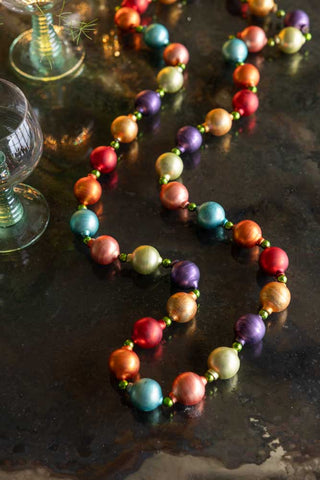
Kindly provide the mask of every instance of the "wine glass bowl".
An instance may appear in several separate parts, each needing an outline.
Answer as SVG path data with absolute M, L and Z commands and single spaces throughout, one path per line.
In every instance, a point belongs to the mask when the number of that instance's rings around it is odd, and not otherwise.
M 42 194 L 32 187 L 19 183 L 27 177 L 37 165 L 42 154 L 43 138 L 39 123 L 26 98 L 21 90 L 13 84 L 0 78 L 0 252 L 5 253 L 21 249 L 34 242 L 44 231 L 48 223 L 49 215 L 48 205 Z
M 57 80 L 77 72 L 83 62 L 85 54 L 82 46 L 74 43 L 68 33 L 68 29 L 60 25 L 61 21 L 58 21 L 59 25 L 54 25 L 52 10 L 57 9 L 61 14 L 65 4 L 65 0 L 2 0 L 4 6 L 13 11 L 24 14 L 29 13 L 32 15 L 32 29 L 25 31 L 16 38 L 11 45 L 9 53 L 10 64 L 19 75 L 30 80 L 47 82 Z

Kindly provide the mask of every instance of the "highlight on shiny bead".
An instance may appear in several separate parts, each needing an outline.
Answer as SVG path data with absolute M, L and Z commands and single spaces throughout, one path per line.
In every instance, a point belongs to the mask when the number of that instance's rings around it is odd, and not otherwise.
M 219 379 L 228 379 L 233 377 L 238 371 L 240 367 L 240 362 L 237 351 L 235 349 L 228 347 L 218 347 L 211 352 L 208 358 L 208 368 L 216 371 L 219 375 Z
M 142 411 L 147 412 L 151 411 L 155 409 L 162 404 L 163 398 L 162 391 L 159 383 L 152 379 L 144 378 L 134 383 L 128 391 L 132 404 L 138 409 Z
M 233 80 L 236 85 L 242 87 L 246 88 L 250 87 L 257 86 L 260 80 L 260 74 L 258 69 L 252 64 L 248 63 L 241 65 L 236 68 L 233 73 Z
M 188 202 L 189 198 L 189 193 L 186 187 L 182 184 L 178 182 L 171 182 L 161 186 L 160 195 L 160 201 L 164 207 L 170 210 L 175 210 L 180 208 L 184 208 Z
M 183 74 L 178 67 L 168 66 L 159 71 L 157 77 L 157 81 L 159 88 L 163 89 L 167 93 L 175 93 L 179 91 L 183 86 L 184 82 L 184 78 Z
M 109 368 L 116 378 L 120 380 L 125 380 L 132 379 L 138 374 L 140 367 L 140 362 L 139 358 L 136 353 L 127 347 L 122 347 L 112 352 L 109 358 Z
M 167 306 L 167 312 L 169 317 L 173 320 L 178 323 L 185 323 L 191 321 L 195 316 L 197 312 L 197 304 L 193 295 L 183 292 L 177 292 L 168 299 Z
M 290 303 L 291 299 L 291 295 L 289 290 L 287 286 L 283 283 L 279 282 L 270 282 L 263 287 L 260 293 L 260 301 L 263 310 L 265 310 L 270 314 L 273 312 L 280 312 L 286 309 Z
M 222 206 L 215 202 L 210 201 L 204 203 L 198 207 L 197 214 L 197 221 L 200 226 L 206 229 L 214 229 L 220 226 L 223 226 L 226 220 L 225 216 L 225 212 Z
M 163 334 L 163 330 L 160 323 L 155 319 L 151 317 L 145 317 L 136 321 L 133 327 L 132 335 L 132 339 L 136 345 L 142 348 L 149 349 L 153 348 L 160 344 Z
M 223 44 L 222 53 L 226 61 L 233 62 L 244 62 L 248 55 L 248 49 L 244 41 L 238 38 L 231 38 Z
M 259 105 L 259 100 L 257 94 L 247 89 L 242 89 L 233 96 L 232 102 L 234 110 L 240 113 L 240 115 L 245 117 L 253 114 L 258 109 Z
M 135 249 L 131 255 L 131 259 L 132 265 L 135 271 L 141 274 L 146 275 L 150 274 L 156 271 L 162 261 L 162 259 L 158 251 L 154 247 L 147 245 L 141 245 Z
M 80 204 L 86 205 L 90 205 L 94 204 L 101 198 L 102 190 L 100 183 L 97 181 L 96 176 L 90 174 L 85 177 L 81 178 L 75 183 L 74 188 L 74 194 Z
M 117 164 L 117 155 L 114 148 L 110 146 L 99 146 L 92 150 L 90 157 L 90 163 L 93 169 L 99 170 L 102 174 L 107 174 L 111 172 L 116 168 Z
M 200 278 L 200 271 L 197 265 L 190 261 L 184 260 L 182 261 L 176 261 L 172 262 L 172 267 L 170 276 L 172 282 L 180 288 L 187 289 L 195 288 L 197 290 Z
M 70 220 L 70 227 L 72 232 L 77 235 L 87 236 L 91 236 L 95 235 L 98 230 L 99 226 L 99 221 L 97 215 L 93 211 L 86 209 L 81 209 L 74 212 Z
M 238 246 L 246 248 L 251 248 L 260 243 L 262 239 L 262 233 L 261 229 L 259 225 L 253 221 L 249 220 L 244 220 L 234 225 L 233 230 L 233 239 Z
M 90 249 L 90 253 L 93 260 L 97 263 L 103 265 L 108 265 L 115 261 L 118 257 L 120 253 L 119 243 L 112 237 L 107 235 L 103 235 L 91 240 L 89 245 Z
M 212 135 L 219 136 L 224 135 L 229 132 L 232 126 L 232 115 L 224 109 L 220 108 L 215 108 L 207 113 L 205 120 L 205 124 L 208 129 Z
M 262 28 L 257 26 L 251 25 L 242 31 L 237 34 L 238 38 L 242 39 L 246 43 L 249 53 L 255 53 L 259 52 L 264 48 L 267 43 L 267 38 L 266 34 Z
M 177 376 L 173 383 L 172 388 L 172 395 L 176 401 L 184 405 L 189 406 L 196 405 L 204 398 L 205 394 L 205 389 L 206 379 L 192 372 L 184 372 Z
M 285 251 L 278 247 L 269 247 L 264 250 L 261 254 L 259 259 L 259 263 L 260 267 L 263 271 L 269 275 L 279 275 L 285 273 L 289 265 L 289 260 L 287 255 Z
M 115 15 L 115 16 L 114 20 L 116 25 L 122 30 L 127 31 L 133 31 L 136 27 L 140 25 L 140 16 L 137 10 L 133 9 L 129 7 L 123 7 L 119 9 L 118 9 Z
M 180 64 L 182 64 L 187 65 L 189 61 L 189 53 L 187 49 L 183 44 L 177 43 L 170 43 L 165 49 L 163 53 L 163 57 L 167 65 L 176 66 Z

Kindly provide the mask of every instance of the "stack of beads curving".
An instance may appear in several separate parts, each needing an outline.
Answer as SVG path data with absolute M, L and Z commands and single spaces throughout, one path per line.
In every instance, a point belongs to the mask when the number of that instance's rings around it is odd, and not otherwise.
M 232 231 L 233 242 L 243 248 L 252 248 L 258 245 L 263 249 L 259 259 L 260 268 L 268 275 L 273 276 L 274 280 L 263 287 L 260 293 L 261 309 L 258 314 L 246 314 L 237 320 L 235 326 L 235 339 L 231 347 L 219 347 L 213 350 L 208 358 L 208 369 L 202 377 L 192 372 L 182 373 L 174 380 L 171 393 L 163 399 L 160 385 L 153 379 L 137 379 L 141 362 L 133 349 L 135 345 L 141 348 L 154 348 L 161 342 L 164 329 L 174 322 L 183 323 L 191 321 L 197 313 L 198 284 L 200 276 L 199 268 L 193 262 L 164 260 L 154 247 L 146 245 L 139 246 L 130 254 L 121 253 L 117 240 L 107 234 L 93 239 L 99 228 L 98 217 L 86 207 L 95 203 L 100 199 L 102 191 L 98 178 L 113 171 L 117 164 L 117 151 L 122 143 L 130 143 L 136 139 L 138 131 L 137 122 L 144 116 L 153 115 L 159 111 L 164 94 L 178 92 L 183 87 L 183 73 L 189 60 L 188 50 L 181 44 L 169 44 L 168 30 L 160 24 L 152 24 L 147 27 L 140 26 L 140 16 L 146 9 L 149 2 L 145 0 L 125 0 L 114 16 L 116 24 L 123 30 L 142 32 L 145 43 L 152 48 L 165 48 L 163 55 L 168 66 L 162 69 L 157 76 L 158 87 L 157 91 L 145 90 L 136 95 L 134 113 L 116 118 L 111 125 L 112 141 L 109 146 L 96 147 L 91 153 L 90 160 L 93 170 L 85 177 L 78 180 L 74 187 L 74 193 L 80 205 L 70 219 L 71 230 L 82 237 L 84 242 L 90 249 L 92 259 L 99 264 L 108 265 L 118 259 L 130 263 L 136 272 L 145 275 L 155 272 L 160 265 L 171 268 L 171 279 L 177 287 L 185 290 L 172 295 L 167 302 L 167 315 L 158 320 L 148 317 L 138 320 L 134 325 L 131 339 L 111 354 L 109 361 L 110 370 L 120 382 L 119 387 L 128 391 L 133 405 L 143 411 L 151 411 L 162 403 L 169 407 L 178 402 L 184 405 L 194 405 L 200 402 L 205 394 L 205 385 L 218 379 L 229 379 L 237 373 L 240 365 L 238 354 L 244 345 L 261 341 L 265 333 L 264 321 L 271 313 L 284 311 L 290 303 L 290 295 L 285 274 L 289 263 L 287 255 L 281 248 L 271 246 L 269 241 L 263 238 L 260 226 L 250 220 L 244 220 L 235 225 L 226 218 L 224 208 L 217 203 L 210 201 L 198 206 L 189 200 L 188 188 L 176 181 L 183 172 L 182 154 L 195 152 L 201 147 L 204 134 L 209 133 L 219 137 L 230 131 L 233 121 L 252 114 L 257 110 L 259 103 L 256 92 L 260 77 L 258 69 L 252 64 L 244 63 L 249 52 L 260 52 L 266 45 L 279 47 L 282 52 L 289 54 L 297 52 L 307 40 L 311 40 L 308 15 L 299 9 L 287 14 L 281 10 L 277 10 L 273 0 L 248 0 L 248 9 L 253 15 L 264 16 L 276 11 L 278 16 L 285 18 L 285 27 L 276 35 L 268 40 L 263 29 L 257 26 L 249 26 L 226 42 L 221 50 L 226 61 L 237 64 L 233 74 L 234 84 L 241 89 L 233 97 L 233 112 L 218 107 L 208 112 L 203 123 L 196 127 L 187 125 L 177 131 L 176 144 L 172 151 L 161 154 L 155 163 L 161 186 L 160 199 L 163 206 L 171 210 L 185 208 L 192 212 L 196 212 L 198 225 L 205 229 L 225 228 Z M 175 2 L 171 0 L 163 1 L 166 5 Z

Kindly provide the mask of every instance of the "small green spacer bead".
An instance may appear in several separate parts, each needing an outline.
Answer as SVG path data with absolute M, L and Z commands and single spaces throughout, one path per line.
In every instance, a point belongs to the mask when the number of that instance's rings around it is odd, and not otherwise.
M 233 34 L 229 35 L 228 36 L 229 41 L 230 40 L 235 38 L 235 35 L 231 35 Z
M 241 117 L 240 113 L 236 111 L 232 111 L 231 114 L 234 120 L 239 120 Z
M 138 33 L 142 33 L 145 27 L 141 25 L 139 25 L 135 27 L 135 31 Z
M 116 13 L 121 7 L 122 6 L 115 6 L 114 9 Z
M 197 205 L 194 203 L 189 203 L 187 207 L 190 212 L 195 211 L 197 209 Z
M 176 147 L 175 147 L 171 149 L 171 152 L 177 155 L 178 156 L 182 155 L 181 154 L 181 151 Z
M 236 67 L 243 66 L 244 64 L 244 62 L 237 62 L 236 65 Z
M 83 210 L 87 209 L 87 206 L 82 204 L 78 205 L 77 209 L 79 210 Z
M 253 93 L 257 93 L 258 90 L 256 86 L 249 86 L 248 89 L 249 90 L 253 92 Z
M 172 262 L 170 259 L 166 258 L 162 260 L 162 263 L 163 267 L 167 268 L 171 266 Z
M 274 47 L 276 43 L 274 39 L 275 38 L 269 38 L 267 42 L 268 46 L 273 47 Z
M 306 41 L 310 41 L 312 38 L 312 34 L 308 32 L 309 33 L 305 33 L 304 36 L 306 40 Z
M 127 388 L 128 384 L 129 383 L 125 380 L 121 380 L 123 381 L 120 381 L 118 385 L 119 389 L 124 390 Z
M 284 274 L 282 274 L 278 276 L 277 279 L 278 282 L 286 284 L 288 280 L 286 275 Z
M 204 374 L 205 378 L 207 378 L 208 382 L 210 382 L 218 380 L 219 376 L 218 372 L 214 371 L 216 370 L 210 369 Z M 208 376 L 213 379 L 212 380 L 208 380 L 207 376 Z
M 161 98 L 165 96 L 165 90 L 160 88 L 155 91 L 159 94 L 159 95 Z
M 120 147 L 120 143 L 116 140 L 114 140 L 110 142 L 110 146 L 114 148 L 116 150 L 118 150 Z
M 163 401 L 163 405 L 166 407 L 170 408 L 173 407 L 174 403 L 172 399 L 169 397 L 164 397 Z
M 277 16 L 277 17 L 281 18 L 285 16 L 286 14 L 285 10 L 279 9 L 281 10 L 278 10 L 276 14 Z
M 196 295 L 197 299 L 200 298 L 200 290 L 196 289 L 192 290 L 192 292 Z
M 242 350 L 243 346 L 240 342 L 235 342 L 232 344 L 232 348 L 238 352 L 240 352 Z
M 264 248 L 269 248 L 271 245 L 270 241 L 266 240 L 263 240 L 260 245 L 261 248 L 266 249 Z
M 169 182 L 168 178 L 167 178 L 163 176 L 161 178 L 160 176 L 159 183 L 161 185 L 163 185 L 168 183 Z
M 91 171 L 91 175 L 92 174 L 98 178 L 102 175 L 101 174 L 99 170 L 94 169 L 94 170 Z
M 134 111 L 133 115 L 135 116 L 138 121 L 142 119 L 143 116 L 141 112 L 137 111 Z
M 127 260 L 128 255 L 125 253 L 120 253 L 118 258 L 120 258 L 118 259 L 122 262 L 126 262 Z
M 204 375 L 204 376 L 206 379 L 208 383 L 212 383 L 214 381 L 214 377 L 213 376 L 210 372 L 206 372 Z
M 89 236 L 85 236 L 83 239 L 83 243 L 87 245 L 91 239 L 91 237 Z
M 185 71 L 186 69 L 186 64 L 182 63 L 181 63 L 177 65 L 182 71 Z
M 223 227 L 227 230 L 231 230 L 232 229 L 234 225 L 233 222 L 229 221 L 226 221 L 223 226 L 225 226 Z
M 165 315 L 162 319 L 165 323 L 167 327 L 171 325 L 172 323 L 172 321 L 170 317 L 166 316 Z
M 134 342 L 132 340 L 128 339 L 123 343 L 123 346 L 128 346 L 132 348 L 134 348 Z
M 205 128 L 202 124 L 198 124 L 200 125 L 196 125 L 198 126 L 196 127 L 201 134 L 205 134 L 206 132 Z
M 259 314 L 263 320 L 265 320 L 269 317 L 269 313 L 266 310 L 262 309 L 259 312 Z

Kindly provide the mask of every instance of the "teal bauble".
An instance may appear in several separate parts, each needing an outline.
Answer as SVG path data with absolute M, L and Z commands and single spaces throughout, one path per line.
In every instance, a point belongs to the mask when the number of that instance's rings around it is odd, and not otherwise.
M 167 29 L 163 24 L 153 23 L 146 27 L 143 33 L 143 37 L 144 41 L 149 47 L 154 48 L 160 48 L 164 47 L 169 44 L 169 33 Z
M 129 394 L 132 404 L 138 409 L 142 411 L 147 412 L 151 411 L 155 409 L 162 404 L 163 397 L 161 388 L 158 382 L 152 379 L 147 378 L 143 378 L 133 384 L 129 390 Z
M 78 210 L 72 215 L 70 221 L 70 227 L 72 232 L 77 235 L 89 236 L 93 236 L 98 231 L 99 225 L 99 221 L 97 215 L 93 211 L 86 209 Z
M 221 205 L 213 201 L 209 201 L 204 203 L 198 207 L 197 212 L 198 217 L 197 218 L 198 224 L 202 227 L 206 229 L 213 229 L 218 227 L 223 226 L 226 220 L 225 215 L 225 211 Z
M 246 59 L 248 55 L 248 49 L 245 43 L 245 42 L 240 39 L 236 38 L 232 38 L 227 41 L 223 44 L 222 51 L 223 55 L 225 59 L 226 60 L 230 62 L 244 62 Z

